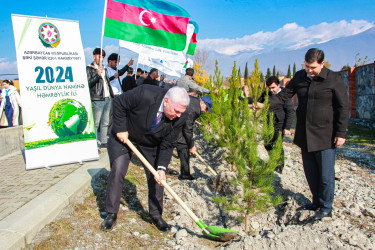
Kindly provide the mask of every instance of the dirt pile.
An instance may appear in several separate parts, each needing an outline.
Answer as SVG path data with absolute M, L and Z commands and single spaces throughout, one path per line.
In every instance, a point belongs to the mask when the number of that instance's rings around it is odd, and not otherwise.
M 315 212 L 299 210 L 300 206 L 309 203 L 311 196 L 304 176 L 299 148 L 291 143 L 291 137 L 283 139 L 286 159 L 284 170 L 282 174 L 275 174 L 276 193 L 282 195 L 284 202 L 274 208 L 269 209 L 267 213 L 254 214 L 250 222 L 252 232 L 249 236 L 244 233 L 244 224 L 239 223 L 236 218 L 240 215 L 236 212 L 223 213 L 217 204 L 212 201 L 212 197 L 220 191 L 221 195 L 241 191 L 229 183 L 233 176 L 228 170 L 228 166 L 222 161 L 221 152 L 207 146 L 203 140 L 198 137 L 198 143 L 205 159 L 220 174 L 215 178 L 198 159 L 192 159 L 193 175 L 198 179 L 191 181 L 174 181 L 170 184 L 176 192 L 198 216 L 208 225 L 212 225 L 234 229 L 240 232 L 240 237 L 234 241 L 220 244 L 222 248 L 235 249 L 308 249 L 320 248 L 335 249 L 375 249 L 375 219 L 374 215 L 375 193 L 374 179 L 375 174 L 373 165 L 375 158 L 373 154 L 359 153 L 350 145 L 338 150 L 338 158 L 336 162 L 336 177 L 341 178 L 336 183 L 333 217 L 316 223 L 311 219 Z M 174 226 L 175 240 L 173 248 L 180 249 L 198 249 L 219 246 L 202 240 L 200 229 L 178 205 L 174 205 L 174 218 L 169 222 Z M 178 160 L 170 167 L 179 172 Z M 167 202 L 175 203 L 167 194 Z M 368 160 L 366 166 L 363 165 L 364 158 Z M 359 160 L 355 155 L 362 156 Z

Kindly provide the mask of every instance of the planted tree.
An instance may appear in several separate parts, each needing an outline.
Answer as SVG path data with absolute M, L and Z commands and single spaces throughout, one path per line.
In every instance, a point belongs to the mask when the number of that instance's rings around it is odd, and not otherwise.
M 293 69 L 293 77 L 296 73 L 296 64 L 294 62 Z
M 206 140 L 213 142 L 218 146 L 227 148 L 225 158 L 228 163 L 228 171 L 235 172 L 235 178 L 231 181 L 233 185 L 238 185 L 242 191 L 229 196 L 219 195 L 214 197 L 214 201 L 222 205 L 225 211 L 235 210 L 240 212 L 239 221 L 244 221 L 245 225 L 245 231 L 249 232 L 250 228 L 248 223 L 251 215 L 257 211 L 262 211 L 280 202 L 282 197 L 274 196 L 273 178 L 275 177 L 273 173 L 276 167 L 280 162 L 281 148 L 281 135 L 274 148 L 269 154 L 269 159 L 265 161 L 261 160 L 258 154 L 258 147 L 262 142 L 269 143 L 273 136 L 273 115 L 268 113 L 268 98 L 266 98 L 264 110 L 254 110 L 250 107 L 247 98 L 242 101 L 237 100 L 241 90 L 240 80 L 240 76 L 234 64 L 230 85 L 228 91 L 222 90 L 215 94 L 211 91 L 211 97 L 214 101 L 213 112 L 210 116 L 203 116 L 202 122 L 206 131 Z M 260 73 L 258 65 L 258 60 L 256 58 L 253 70 L 248 80 L 249 95 L 256 105 L 258 99 L 264 89 L 264 84 L 260 80 Z M 222 78 L 216 63 L 215 76 L 209 79 L 214 82 L 211 82 L 210 86 L 216 86 L 220 88 L 222 85 Z

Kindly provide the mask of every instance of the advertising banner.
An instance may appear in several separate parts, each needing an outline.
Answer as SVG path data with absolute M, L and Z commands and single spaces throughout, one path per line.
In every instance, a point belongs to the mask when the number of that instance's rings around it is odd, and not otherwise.
M 65 164 L 99 159 L 89 90 L 86 73 L 85 59 L 78 22 L 66 20 L 16 15 L 12 15 L 12 19 L 15 41 L 22 107 L 22 111 L 25 148 L 26 169 L 31 169 L 55 166 Z

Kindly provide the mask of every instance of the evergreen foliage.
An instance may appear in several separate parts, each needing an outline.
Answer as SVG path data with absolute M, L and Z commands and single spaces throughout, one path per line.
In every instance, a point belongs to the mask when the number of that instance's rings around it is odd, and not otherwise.
M 285 77 L 290 78 L 291 78 L 291 74 L 290 63 L 288 67 L 287 76 Z
M 294 62 L 293 69 L 293 77 L 296 73 L 296 64 Z
M 265 82 L 265 78 L 262 72 L 260 74 L 260 82 L 263 83 Z
M 273 68 L 272 76 L 276 76 L 276 71 L 275 64 Z
M 349 64 L 345 65 L 341 68 L 341 71 L 350 69 L 351 68 Z
M 258 154 L 258 147 L 263 140 L 265 144 L 271 141 L 274 132 L 273 125 L 273 115 L 268 113 L 268 98 L 266 98 L 264 110 L 254 110 L 250 107 L 246 98 L 242 101 L 237 100 L 241 92 L 241 87 L 240 76 L 235 63 L 230 81 L 230 86 L 228 90 L 223 89 L 223 79 L 216 61 L 216 67 L 214 76 L 210 78 L 211 97 L 214 103 L 212 114 L 200 116 L 205 132 L 205 139 L 227 149 L 224 157 L 228 163 L 228 171 L 233 171 L 236 177 L 232 184 L 241 186 L 242 193 L 237 193 L 231 196 L 218 196 L 214 198 L 214 201 L 222 205 L 225 211 L 233 210 L 240 211 L 241 215 L 237 220 L 244 221 L 246 232 L 249 232 L 249 219 L 252 214 L 257 211 L 263 211 L 281 201 L 281 197 L 274 195 L 273 178 L 274 180 L 274 171 L 281 159 L 282 140 L 281 135 L 274 148 L 269 154 L 269 160 L 265 161 L 261 160 Z M 260 80 L 261 73 L 258 66 L 258 60 L 255 59 L 254 69 L 249 77 L 247 84 L 250 96 L 256 105 L 257 101 L 261 95 L 264 85 Z M 213 91 L 214 87 L 218 89 L 217 94 Z
M 248 68 L 247 61 L 245 67 L 244 78 L 245 82 L 246 82 L 249 76 Z
M 267 68 L 266 80 L 267 79 L 270 77 L 271 77 L 271 72 L 270 68 Z

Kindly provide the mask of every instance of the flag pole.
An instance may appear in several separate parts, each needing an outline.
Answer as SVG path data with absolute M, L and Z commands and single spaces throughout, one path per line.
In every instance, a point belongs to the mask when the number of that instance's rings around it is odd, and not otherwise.
M 102 29 L 101 40 L 101 44 L 100 49 L 101 47 L 100 56 L 100 66 L 102 66 L 102 56 L 103 40 L 104 35 L 105 23 L 106 14 L 107 6 L 107 0 L 105 0 L 105 4 L 103 14 Z
M 138 52 L 137 64 L 136 71 L 138 69 L 139 59 L 140 52 L 139 54 Z

